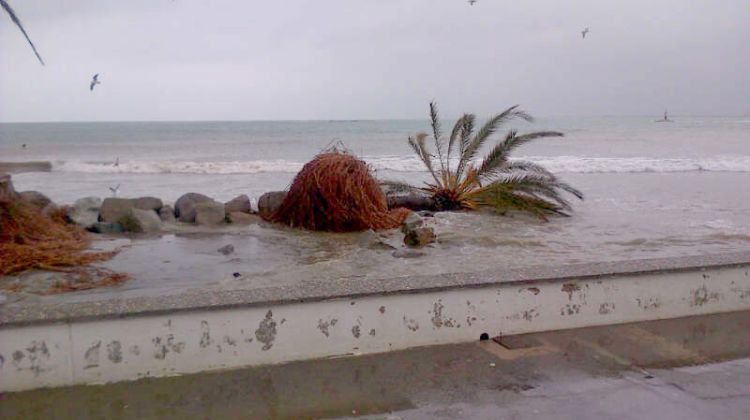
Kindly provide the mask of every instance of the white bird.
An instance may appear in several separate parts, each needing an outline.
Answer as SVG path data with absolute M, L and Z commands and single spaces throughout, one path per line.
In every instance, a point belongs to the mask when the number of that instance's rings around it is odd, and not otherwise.
M 472 6 L 478 1 L 476 0 L 468 0 L 468 3 Z
M 116 159 L 113 165 L 115 167 L 119 167 L 119 157 L 116 157 Z
M 95 86 L 96 85 L 101 83 L 98 79 L 99 74 L 98 73 L 94 75 L 90 84 L 90 89 L 92 92 Z
M 588 27 L 586 27 L 582 32 L 581 30 L 582 37 L 584 40 L 586 36 L 590 31 Z
M 117 197 L 117 194 L 119 190 L 120 186 L 120 184 L 116 184 L 118 185 L 114 187 L 109 187 L 109 190 L 113 193 L 113 197 Z

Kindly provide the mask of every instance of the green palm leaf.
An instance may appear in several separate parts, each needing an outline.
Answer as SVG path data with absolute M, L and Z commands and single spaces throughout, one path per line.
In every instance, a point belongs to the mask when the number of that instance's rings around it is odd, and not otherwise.
M 461 173 L 467 164 L 472 162 L 483 145 L 498 128 L 503 124 L 514 119 L 522 119 L 528 121 L 533 121 L 532 117 L 524 111 L 518 109 L 518 104 L 507 109 L 501 113 L 493 117 L 485 123 L 469 142 L 462 152 L 461 161 L 457 172 Z
M 478 175 L 484 178 L 496 171 L 507 162 L 510 152 L 516 148 L 533 140 L 546 137 L 563 137 L 562 133 L 554 131 L 546 131 L 534 132 L 522 135 L 517 135 L 517 130 L 510 130 L 506 135 L 504 140 L 495 145 L 490 151 L 479 166 Z

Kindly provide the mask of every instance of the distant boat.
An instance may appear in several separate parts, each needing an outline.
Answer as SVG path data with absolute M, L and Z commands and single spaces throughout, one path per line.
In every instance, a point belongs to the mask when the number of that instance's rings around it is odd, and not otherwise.
M 668 118 L 668 114 L 667 111 L 664 111 L 663 119 L 655 120 L 655 122 L 674 122 L 674 121 Z

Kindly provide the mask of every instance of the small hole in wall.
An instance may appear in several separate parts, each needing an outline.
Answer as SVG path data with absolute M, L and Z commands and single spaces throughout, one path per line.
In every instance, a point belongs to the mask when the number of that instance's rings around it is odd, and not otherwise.
M 480 336 L 480 341 L 485 341 L 489 340 L 489 335 L 486 333 L 482 333 Z

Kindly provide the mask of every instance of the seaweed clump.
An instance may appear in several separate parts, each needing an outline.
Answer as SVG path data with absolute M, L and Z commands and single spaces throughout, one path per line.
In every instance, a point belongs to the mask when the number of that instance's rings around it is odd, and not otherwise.
M 68 273 L 63 280 L 58 281 L 47 293 L 55 293 L 85 289 L 121 283 L 127 279 L 127 275 L 96 267 L 86 267 L 90 264 L 111 259 L 118 251 L 98 252 L 87 251 L 90 241 L 87 232 L 81 228 L 66 222 L 63 208 L 46 216 L 36 207 L 19 199 L 13 190 L 9 175 L 0 175 L 0 227 L 0 276 L 11 275 L 35 269 L 64 272 Z
M 296 176 L 284 200 L 278 209 L 270 215 L 270 221 L 286 224 L 290 226 L 319 231 L 342 232 L 362 231 L 370 229 L 377 230 L 397 228 L 411 211 L 401 208 L 389 211 L 386 197 L 376 179 L 372 176 L 366 163 L 351 154 L 335 150 L 320 153 L 304 166 Z

